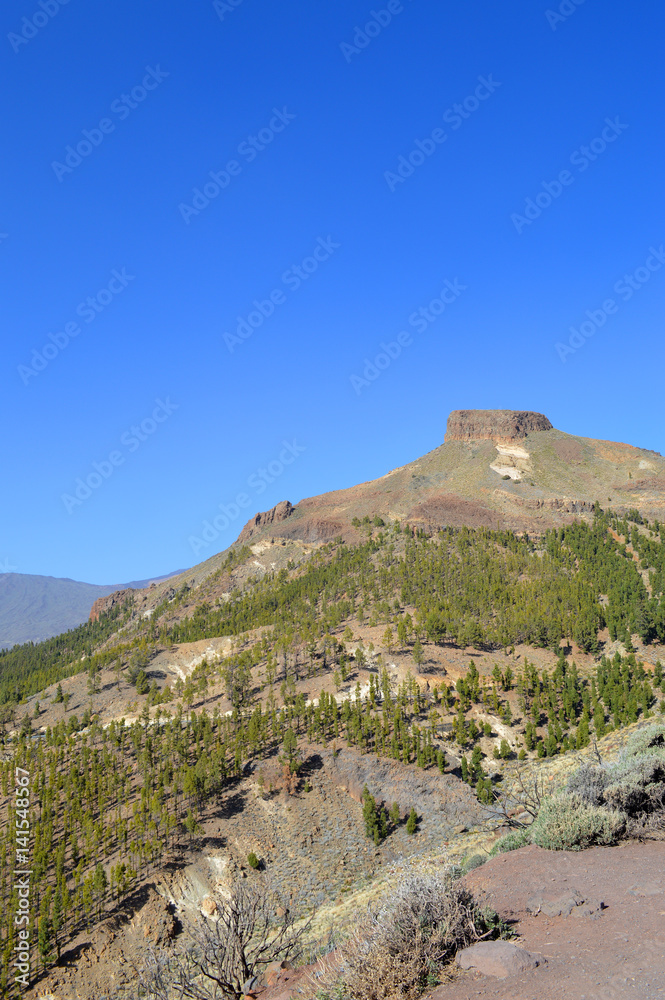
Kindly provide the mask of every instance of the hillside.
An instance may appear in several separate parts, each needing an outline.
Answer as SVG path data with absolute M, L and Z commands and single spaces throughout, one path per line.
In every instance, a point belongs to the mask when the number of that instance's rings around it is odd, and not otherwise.
M 28 642 L 39 642 L 74 628 L 87 620 L 92 604 L 100 598 L 108 595 L 119 589 L 118 585 L 97 585 L 78 582 L 70 579 L 17 573 L 0 574 L 0 649 Z M 149 586 L 152 580 L 142 580 L 123 585 L 124 589 L 128 588 L 141 589 Z M 168 576 L 156 577 L 155 581 L 167 579 L 173 574 Z
M 533 533 L 569 522 L 575 516 L 589 516 L 596 501 L 619 510 L 636 508 L 651 519 L 665 518 L 665 459 L 655 452 L 623 444 L 590 439 L 557 431 L 543 415 L 517 411 L 456 411 L 450 415 L 444 443 L 430 453 L 371 482 L 304 500 L 293 506 L 285 504 L 248 522 L 240 536 L 240 541 L 264 538 L 267 534 L 310 542 L 322 541 L 340 534 L 347 538 L 354 518 L 378 515 L 391 520 L 406 520 L 411 524 L 431 531 L 446 526 L 493 527 Z
M 626 481 L 635 463 L 650 461 L 659 475 L 663 459 L 627 446 L 591 442 L 579 469 L 553 445 L 568 440 L 536 413 L 452 414 L 445 444 L 420 462 L 438 477 L 446 460 L 451 481 L 497 477 L 500 491 L 550 479 L 557 485 L 574 475 L 589 488 L 561 505 L 537 508 L 543 519 L 538 531 L 479 523 L 453 524 L 394 515 L 406 506 L 422 509 L 431 484 L 408 485 L 415 472 L 397 471 L 404 490 L 382 508 L 393 487 L 377 482 L 318 499 L 320 538 L 306 506 L 283 504 L 268 517 L 254 518 L 229 550 L 177 577 L 142 590 L 128 588 L 97 601 L 91 619 L 65 635 L 0 653 L 0 721 L 6 731 L 0 812 L 9 819 L 16 766 L 30 772 L 34 918 L 42 914 L 43 940 L 32 944 L 34 973 L 58 995 L 132 997 L 131 961 L 140 959 L 142 939 L 169 944 L 209 903 L 211 892 L 237 878 L 269 878 L 283 896 L 303 901 L 316 920 L 312 948 L 321 944 L 331 923 L 343 930 L 366 893 L 373 893 L 401 858 L 429 864 L 446 843 L 457 854 L 490 845 L 510 809 L 518 813 L 517 768 L 571 770 L 577 755 L 654 717 L 665 704 L 665 525 L 648 505 L 613 506 L 594 494 L 612 454 L 627 455 Z M 0 838 L 0 890 L 3 896 L 0 936 L 8 974 L 14 826 L 4 821 Z M 338 532 L 330 536 L 325 504 L 336 504 Z M 412 810 L 417 828 L 406 828 Z

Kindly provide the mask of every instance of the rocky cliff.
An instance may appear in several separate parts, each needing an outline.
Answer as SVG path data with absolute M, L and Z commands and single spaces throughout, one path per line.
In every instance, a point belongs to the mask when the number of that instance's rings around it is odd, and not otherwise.
M 444 443 L 455 441 L 486 440 L 503 442 L 519 440 L 534 432 L 552 430 L 553 426 L 546 416 L 535 412 L 503 410 L 458 410 L 450 413 Z
M 273 524 L 277 524 L 289 518 L 297 509 L 288 501 L 282 501 L 267 512 L 258 513 L 246 523 L 240 535 L 238 540 L 242 542 L 246 542 L 260 529 Z
M 91 621 L 96 621 L 102 613 L 109 610 L 115 606 L 124 602 L 127 598 L 135 593 L 133 588 L 118 590 L 107 596 L 104 596 L 96 600 L 92 606 L 89 617 Z

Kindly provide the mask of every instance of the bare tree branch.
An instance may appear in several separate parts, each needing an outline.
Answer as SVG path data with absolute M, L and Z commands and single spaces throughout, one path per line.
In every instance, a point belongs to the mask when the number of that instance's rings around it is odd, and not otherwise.
M 240 881 L 234 884 L 228 897 L 217 893 L 212 896 L 216 909 L 210 918 L 201 916 L 189 934 L 190 940 L 185 947 L 176 948 L 170 952 L 152 950 L 138 973 L 140 986 L 147 1000 L 241 1000 L 248 984 L 261 974 L 271 961 L 297 959 L 302 951 L 302 941 L 311 921 L 300 922 L 287 903 L 272 891 L 267 881 L 257 879 L 250 882 Z
M 522 769 L 518 768 L 516 772 L 516 781 L 510 790 L 501 791 L 495 800 L 493 811 L 496 816 L 501 817 L 510 827 L 523 827 L 530 825 L 516 819 L 515 814 L 518 810 L 525 812 L 534 820 L 538 814 L 543 800 L 546 796 L 546 784 L 543 776 L 537 773 L 532 777 L 527 777 Z

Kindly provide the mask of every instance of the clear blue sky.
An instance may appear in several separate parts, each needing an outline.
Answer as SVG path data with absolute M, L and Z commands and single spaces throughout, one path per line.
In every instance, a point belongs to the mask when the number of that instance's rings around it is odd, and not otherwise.
M 651 253 L 665 243 L 663 187 L 662 5 L 563 1 L 561 8 L 517 0 L 449 4 L 434 0 L 318 0 L 85 4 L 78 0 L 16 0 L 0 14 L 0 89 L 4 120 L 0 219 L 2 467 L 0 568 L 118 584 L 192 565 L 230 544 L 248 517 L 273 505 L 373 478 L 441 444 L 451 408 L 539 409 L 565 431 L 665 450 L 662 396 L 665 266 Z M 247 503 L 205 548 L 190 542 L 241 492 Z M 403 332 L 400 355 L 363 369 Z M 243 341 L 236 329 L 251 312 L 256 329 Z M 571 335 L 584 321 L 593 336 Z

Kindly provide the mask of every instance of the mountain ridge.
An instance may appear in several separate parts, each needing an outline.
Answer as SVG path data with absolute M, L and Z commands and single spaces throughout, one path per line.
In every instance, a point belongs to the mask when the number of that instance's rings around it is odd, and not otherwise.
M 476 411 L 451 412 L 443 444 L 427 454 L 370 482 L 304 499 L 294 506 L 286 500 L 268 512 L 256 514 L 242 529 L 238 541 L 264 537 L 267 533 L 314 542 L 347 533 L 353 518 L 373 514 L 403 519 L 429 530 L 447 526 L 472 526 L 503 527 L 521 531 L 541 531 L 580 514 L 591 514 L 595 502 L 610 503 L 617 509 L 642 509 L 652 516 L 665 516 L 665 460 L 656 452 L 621 443 L 587 438 L 558 431 L 544 415 L 527 411 Z
M 39 642 L 69 630 L 81 624 L 88 618 L 91 606 L 98 600 L 124 589 L 140 590 L 179 574 L 180 570 L 173 573 L 119 585 L 96 585 L 70 579 L 37 574 L 5 573 L 0 575 L 0 649 L 27 642 Z
M 544 414 L 525 410 L 463 410 L 450 412 L 446 433 L 479 425 L 484 436 L 445 441 L 427 453 L 372 480 L 293 502 L 284 499 L 265 511 L 257 511 L 243 527 L 234 541 L 227 547 L 143 595 L 145 611 L 182 586 L 197 587 L 220 570 L 229 554 L 249 545 L 254 553 L 270 545 L 297 545 L 299 552 L 310 552 L 338 537 L 351 544 L 362 540 L 362 518 L 404 522 L 431 533 L 445 527 L 505 529 L 538 537 L 550 528 L 566 526 L 576 520 L 592 521 L 596 502 L 623 514 L 635 509 L 651 520 L 665 521 L 665 459 L 657 452 L 625 443 L 570 434 L 555 428 Z M 506 427 L 516 425 L 512 440 L 507 436 Z M 460 413 L 468 422 L 460 425 Z

